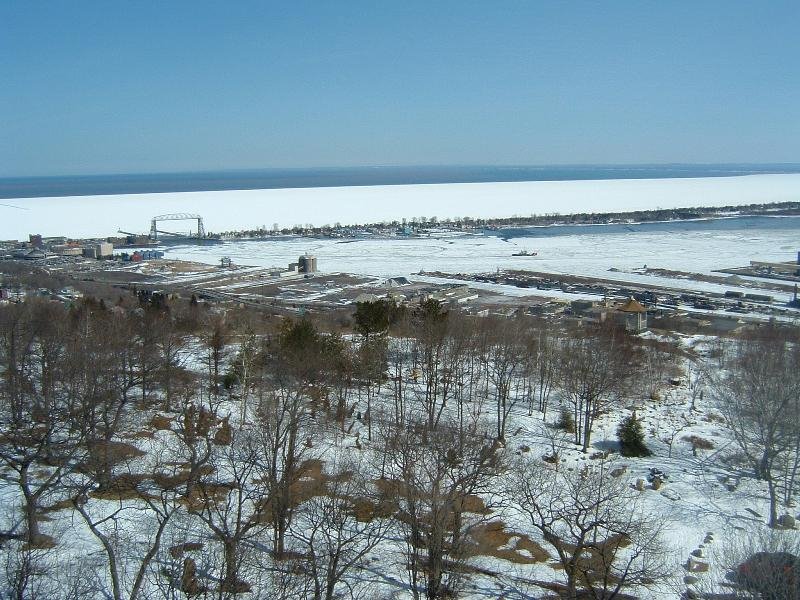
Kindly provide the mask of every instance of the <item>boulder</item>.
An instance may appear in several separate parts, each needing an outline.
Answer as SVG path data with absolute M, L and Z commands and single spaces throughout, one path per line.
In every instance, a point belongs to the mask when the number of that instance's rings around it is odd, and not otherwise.
M 690 556 L 687 561 L 685 567 L 689 572 L 694 573 L 704 573 L 709 571 L 709 564 L 698 560 Z
M 788 513 L 780 516 L 778 522 L 780 526 L 786 529 L 794 529 L 796 526 L 796 521 L 795 517 Z

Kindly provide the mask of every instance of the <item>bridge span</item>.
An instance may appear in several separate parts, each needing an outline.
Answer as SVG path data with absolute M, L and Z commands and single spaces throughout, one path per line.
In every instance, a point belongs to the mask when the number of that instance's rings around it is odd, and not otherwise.
M 157 241 L 159 233 L 176 236 L 181 235 L 170 232 L 162 231 L 158 229 L 158 223 L 165 221 L 196 220 L 197 224 L 196 233 L 190 233 L 190 237 L 205 238 L 205 231 L 202 217 L 198 214 L 184 213 L 173 213 L 156 216 L 151 219 L 150 238 Z

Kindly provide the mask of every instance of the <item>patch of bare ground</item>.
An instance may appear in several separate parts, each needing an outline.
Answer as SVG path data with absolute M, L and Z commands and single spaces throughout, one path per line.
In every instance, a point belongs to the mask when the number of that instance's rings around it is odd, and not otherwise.
M 315 496 L 325 495 L 327 491 L 327 483 L 334 481 L 341 481 L 352 475 L 346 472 L 335 476 L 327 475 L 323 470 L 324 461 L 317 459 L 309 459 L 300 464 L 297 480 L 292 483 L 290 487 L 291 492 L 290 496 L 292 505 L 296 506 Z M 269 502 L 264 500 L 259 508 L 258 520 L 262 523 L 272 523 L 272 515 Z M 370 509 L 365 504 L 361 509 L 366 515 Z
M 30 550 L 39 549 L 39 550 L 56 548 L 57 544 L 55 539 L 48 535 L 44 534 L 39 534 L 33 542 L 24 544 L 21 550 Z
M 630 541 L 627 536 L 619 534 L 597 543 L 593 547 L 586 550 L 577 562 L 579 571 L 589 584 L 604 580 L 612 584 L 618 581 L 616 577 L 604 571 L 613 563 L 613 555 L 617 554 L 620 548 L 624 548 L 630 545 Z M 558 541 L 566 553 L 570 555 L 574 552 L 574 546 L 562 541 Z M 561 570 L 565 567 L 560 563 L 551 563 L 551 568 Z
M 89 278 L 91 282 L 103 284 L 154 284 L 161 279 L 156 276 L 125 270 L 108 269 L 106 270 L 94 270 L 89 274 L 75 274 L 75 281 Z
M 143 268 L 143 272 L 156 272 L 162 274 L 166 272 L 177 273 L 199 273 L 220 272 L 219 267 L 196 262 L 186 261 L 161 259 L 163 260 L 151 261 L 145 266 L 151 268 L 147 269 Z
M 53 512 L 57 512 L 63 510 L 73 510 L 73 504 L 71 498 L 67 498 L 56 502 L 50 505 L 45 507 L 41 507 L 39 510 L 40 513 L 45 514 Z
M 127 435 L 120 436 L 127 439 L 154 439 L 155 435 L 154 431 L 144 429 L 139 431 L 133 432 Z
M 538 543 L 530 539 L 527 535 L 507 530 L 504 522 L 498 520 L 480 525 L 472 530 L 471 537 L 474 542 L 471 554 L 488 556 L 509 561 L 516 564 L 532 564 L 546 561 L 551 557 Z
M 149 477 L 143 474 L 123 474 L 112 479 L 108 486 L 103 489 L 93 491 L 89 495 L 94 498 L 108 500 L 124 500 L 139 499 L 143 497 L 142 493 L 139 489 L 139 485 Z
M 151 427 L 155 430 L 171 430 L 172 424 L 174 417 L 170 417 L 158 414 L 155 414 L 151 419 L 149 425 Z
M 178 559 L 183 557 L 186 552 L 190 552 L 202 550 L 205 544 L 198 542 L 187 542 L 170 547 L 169 552 L 172 558 Z
M 292 486 L 292 494 L 295 502 L 298 504 L 305 501 L 314 496 L 327 494 L 327 484 L 333 482 L 347 481 L 352 477 L 352 473 L 347 471 L 333 475 L 326 474 L 323 469 L 324 461 L 317 459 L 310 459 L 303 462 L 300 466 L 298 475 L 298 479 Z

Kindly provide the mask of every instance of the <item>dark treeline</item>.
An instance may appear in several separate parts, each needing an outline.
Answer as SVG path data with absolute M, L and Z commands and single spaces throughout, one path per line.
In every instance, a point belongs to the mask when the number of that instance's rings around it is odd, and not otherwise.
M 442 227 L 473 230 L 558 225 L 593 225 L 625 222 L 640 223 L 718 218 L 734 214 L 738 216 L 795 216 L 800 214 L 800 202 L 788 202 L 741 205 L 731 205 L 719 207 L 689 207 L 618 212 L 598 212 L 565 214 L 551 213 L 489 218 L 475 218 L 468 216 L 449 219 L 434 217 L 412 217 L 398 221 L 359 224 L 315 226 L 311 224 L 280 228 L 275 225 L 272 230 L 263 228 L 224 232 L 222 236 L 237 238 L 263 237 L 273 235 L 303 235 L 332 236 L 353 230 L 410 227 L 417 230 L 433 227 Z

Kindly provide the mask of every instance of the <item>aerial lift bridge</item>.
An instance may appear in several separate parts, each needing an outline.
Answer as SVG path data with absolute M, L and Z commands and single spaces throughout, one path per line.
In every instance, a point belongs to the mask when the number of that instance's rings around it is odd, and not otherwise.
M 200 215 L 187 213 L 175 213 L 156 216 L 151 219 L 150 238 L 157 241 L 159 234 L 163 234 L 175 236 L 182 236 L 183 234 L 159 230 L 158 223 L 164 221 L 193 220 L 197 220 L 197 229 L 196 234 L 190 233 L 190 237 L 205 238 L 205 231 L 202 217 Z

